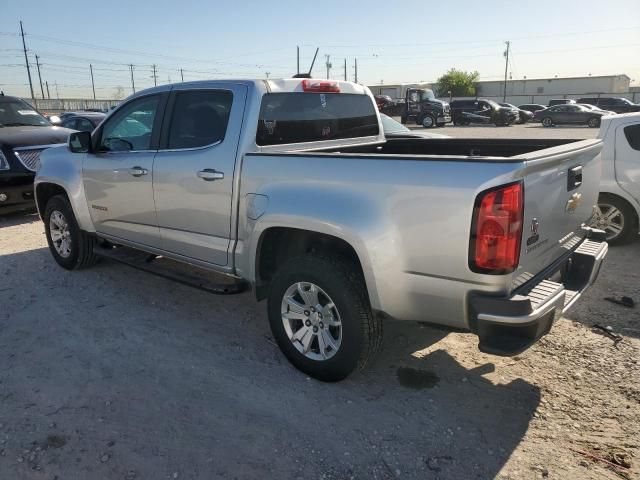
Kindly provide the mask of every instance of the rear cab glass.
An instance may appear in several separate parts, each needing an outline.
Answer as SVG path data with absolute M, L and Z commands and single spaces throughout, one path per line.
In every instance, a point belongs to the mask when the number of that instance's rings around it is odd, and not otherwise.
M 379 127 L 375 104 L 368 95 L 359 94 L 331 93 L 291 92 L 287 93 L 268 93 L 263 96 L 258 123 L 256 142 L 258 146 L 266 146 L 374 136 L 379 135 Z

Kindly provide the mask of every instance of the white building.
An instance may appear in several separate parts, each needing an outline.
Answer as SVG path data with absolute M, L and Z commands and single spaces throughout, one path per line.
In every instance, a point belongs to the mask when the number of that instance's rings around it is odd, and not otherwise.
M 515 103 L 545 103 L 552 98 L 576 98 L 587 95 L 602 95 L 629 96 L 630 77 L 624 74 L 618 75 L 578 77 L 531 79 L 524 78 L 520 80 L 507 80 L 506 87 L 507 102 Z M 481 81 L 476 84 L 478 97 L 495 98 L 502 98 L 505 86 L 504 81 Z

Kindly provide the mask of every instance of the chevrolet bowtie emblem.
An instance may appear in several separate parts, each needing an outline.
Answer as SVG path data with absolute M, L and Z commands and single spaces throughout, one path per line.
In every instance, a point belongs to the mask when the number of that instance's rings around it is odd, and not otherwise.
M 565 210 L 569 213 L 571 214 L 575 212 L 575 211 L 582 202 L 582 194 L 578 193 L 574 193 L 567 202 Z

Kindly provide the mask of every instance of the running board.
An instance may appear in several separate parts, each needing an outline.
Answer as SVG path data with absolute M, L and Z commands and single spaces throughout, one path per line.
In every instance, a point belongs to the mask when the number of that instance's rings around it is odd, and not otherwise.
M 211 293 L 221 295 L 240 294 L 249 288 L 247 283 L 230 277 L 160 256 L 122 246 L 95 246 L 93 252 L 97 255 L 164 278 Z

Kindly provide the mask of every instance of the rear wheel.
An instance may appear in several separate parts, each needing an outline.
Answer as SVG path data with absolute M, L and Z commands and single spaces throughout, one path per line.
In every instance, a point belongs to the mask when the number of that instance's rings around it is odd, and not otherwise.
M 605 231 L 607 240 L 612 245 L 617 245 L 627 243 L 634 239 L 637 235 L 638 231 L 638 220 L 635 215 L 632 207 L 625 201 L 619 197 L 609 194 L 603 193 L 599 196 L 596 214 L 591 224 L 591 226 Z
M 400 120 L 403 125 L 407 123 L 407 117 L 405 116 L 401 116 Z
M 64 268 L 70 270 L 88 267 L 96 263 L 99 259 L 94 253 L 94 247 L 96 243 L 96 239 L 79 228 L 68 199 L 62 195 L 56 195 L 47 202 L 43 218 L 45 226 L 45 231 L 49 248 L 56 262 Z
M 322 381 L 340 381 L 356 369 L 364 367 L 379 348 L 382 337 L 382 328 L 380 320 L 374 316 L 369 304 L 362 276 L 350 262 L 316 255 L 306 255 L 291 259 L 279 270 L 272 282 L 268 299 L 268 311 L 271 330 L 280 348 L 289 361 L 302 372 Z
M 600 118 L 595 117 L 588 119 L 587 125 L 591 128 L 598 128 L 600 125 Z
M 542 122 L 541 122 L 544 127 L 549 127 L 553 126 L 553 121 L 550 117 L 546 117 L 542 119 Z

